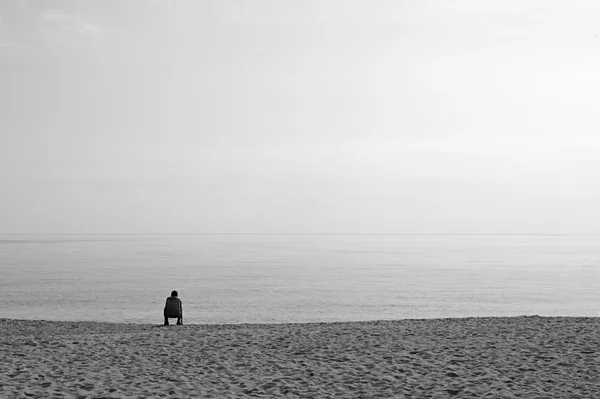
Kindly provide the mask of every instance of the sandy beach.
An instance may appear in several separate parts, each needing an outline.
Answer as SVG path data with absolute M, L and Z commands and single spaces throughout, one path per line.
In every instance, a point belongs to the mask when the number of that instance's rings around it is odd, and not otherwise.
M 8 398 L 28 398 L 211 397 L 322 397 L 507 398 L 585 398 L 600 397 L 600 318 L 550 318 L 534 317 L 444 319 L 304 324 L 238 325 L 200 325 L 170 326 L 76 322 L 59 322 L 0 319 L 0 396 Z

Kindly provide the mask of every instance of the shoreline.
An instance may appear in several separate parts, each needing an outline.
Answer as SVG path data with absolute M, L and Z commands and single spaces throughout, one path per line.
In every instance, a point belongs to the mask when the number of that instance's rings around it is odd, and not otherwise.
M 546 317 L 534 315 L 507 317 L 478 317 L 435 319 L 414 319 L 315 323 L 213 324 L 170 325 L 121 323 L 0 319 L 0 397 L 115 398 L 130 395 L 148 397 L 425 397 L 434 398 L 459 397 L 557 397 L 600 397 L 600 317 Z
M 200 327 L 219 326 L 290 326 L 304 325 L 308 326 L 313 325 L 344 324 L 379 323 L 385 323 L 390 322 L 397 323 L 408 322 L 447 321 L 454 320 L 458 321 L 465 320 L 504 320 L 533 318 L 548 319 L 600 319 L 600 309 L 597 316 L 548 316 L 536 314 L 528 315 L 504 316 L 473 316 L 451 317 L 414 318 L 398 319 L 384 319 L 362 320 L 332 321 L 282 322 L 260 322 L 238 323 L 185 323 L 184 326 L 196 326 Z M 90 324 L 124 325 L 154 327 L 158 326 L 163 327 L 162 322 L 152 323 L 143 323 L 112 321 L 90 320 L 63 320 L 41 319 L 25 319 L 6 317 L 0 317 L 0 323 L 9 322 L 36 322 L 53 323 Z M 174 326 L 172 322 L 169 327 Z

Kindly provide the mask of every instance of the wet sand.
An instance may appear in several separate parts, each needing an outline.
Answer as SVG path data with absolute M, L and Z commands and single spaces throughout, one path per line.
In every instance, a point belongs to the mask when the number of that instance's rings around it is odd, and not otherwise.
M 346 397 L 467 398 L 600 398 L 600 318 L 550 318 L 534 317 L 443 319 L 304 324 L 236 325 L 200 325 L 170 326 L 76 322 L 59 322 L 0 319 L 0 397 L 73 398 L 168 397 L 271 397 L 342 398 Z

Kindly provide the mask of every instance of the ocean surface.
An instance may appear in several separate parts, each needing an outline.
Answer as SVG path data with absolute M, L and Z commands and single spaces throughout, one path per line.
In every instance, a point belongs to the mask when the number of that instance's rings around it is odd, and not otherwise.
M 392 319 L 532 315 L 555 316 L 600 316 L 600 236 L 452 235 L 66 235 L 41 236 L 0 236 L 0 318 L 148 323 L 161 324 L 164 301 L 172 290 L 178 290 L 184 305 L 184 323 L 264 323 L 346 321 Z

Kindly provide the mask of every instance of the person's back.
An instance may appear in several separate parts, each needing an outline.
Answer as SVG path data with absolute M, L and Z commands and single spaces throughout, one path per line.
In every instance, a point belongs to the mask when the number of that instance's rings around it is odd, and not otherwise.
M 182 316 L 182 302 L 178 295 L 177 291 L 173 291 L 170 296 L 166 300 L 164 311 L 164 325 L 169 325 L 168 318 L 177 318 L 177 325 L 183 325 Z

